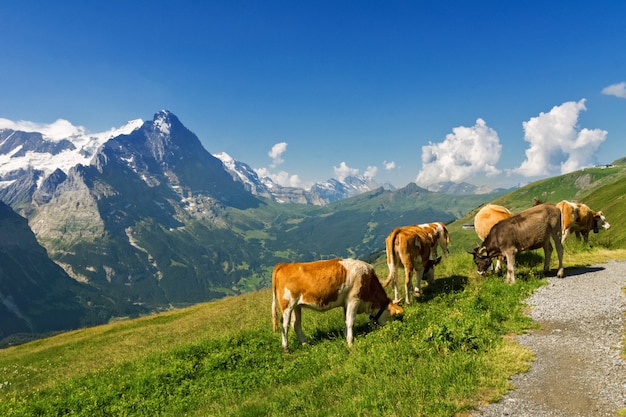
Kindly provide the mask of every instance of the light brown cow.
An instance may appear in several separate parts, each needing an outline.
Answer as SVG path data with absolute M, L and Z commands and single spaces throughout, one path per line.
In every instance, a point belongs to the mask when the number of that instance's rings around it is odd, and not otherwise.
M 589 232 L 593 230 L 594 233 L 598 233 L 602 229 L 607 231 L 610 227 L 602 211 L 596 212 L 590 209 L 586 204 L 578 202 L 572 202 L 563 200 L 555 205 L 561 210 L 562 216 L 562 242 L 564 242 L 570 232 L 574 232 L 578 240 L 582 234 L 585 243 L 588 243 Z
M 487 204 L 478 211 L 474 218 L 474 229 L 481 241 L 485 239 L 494 224 L 505 218 L 511 217 L 513 214 L 509 210 L 502 206 L 493 204 Z
M 506 257 L 507 263 L 507 276 L 505 282 L 513 284 L 515 280 L 514 270 L 516 253 L 518 252 L 536 249 L 543 247 L 544 251 L 544 273 L 549 271 L 551 253 L 553 249 L 550 240 L 554 241 L 558 257 L 559 264 L 557 276 L 564 277 L 563 260 L 563 248 L 561 240 L 561 212 L 554 204 L 539 204 L 498 222 L 492 228 L 482 244 L 474 249 L 473 254 L 479 273 L 485 272 L 489 267 L 493 258 L 501 258 Z
M 421 297 L 421 281 L 424 274 L 430 285 L 434 282 L 434 266 L 438 264 L 441 258 L 434 260 L 430 259 L 431 248 L 435 243 L 431 228 L 423 228 L 418 225 L 414 225 L 395 229 L 390 233 L 386 239 L 386 244 L 387 262 L 389 270 L 389 274 L 382 287 L 387 287 L 392 281 L 394 285 L 394 302 L 399 301 L 398 294 L 397 273 L 398 267 L 402 264 L 405 270 L 405 302 L 410 305 L 410 290 L 412 273 L 416 271 L 416 282 L 414 292 L 415 297 Z
M 277 318 L 279 306 L 282 316 L 282 346 L 284 351 L 288 353 L 288 330 L 291 323 L 300 342 L 307 343 L 301 327 L 301 308 L 305 307 L 320 311 L 326 311 L 341 306 L 344 310 L 347 344 L 351 347 L 353 343 L 353 324 L 358 313 L 369 313 L 372 324 L 384 325 L 391 316 L 402 313 L 404 309 L 390 301 L 372 266 L 364 261 L 350 259 L 332 259 L 305 263 L 277 264 L 272 273 L 272 320 L 274 332 L 278 330 Z
M 493 204 L 487 204 L 478 211 L 474 218 L 474 228 L 476 233 L 481 241 L 484 241 L 489 232 L 493 226 L 500 221 L 513 215 L 508 209 L 502 206 Z M 501 263 L 500 259 L 496 259 L 496 264 L 495 271 L 499 272 L 501 268 Z

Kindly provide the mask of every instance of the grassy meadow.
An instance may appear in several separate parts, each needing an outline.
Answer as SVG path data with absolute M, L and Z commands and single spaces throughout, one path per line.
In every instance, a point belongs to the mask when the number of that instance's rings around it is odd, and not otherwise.
M 436 280 L 420 300 L 405 307 L 404 315 L 382 327 L 369 328 L 367 315 L 357 316 L 354 347 L 348 349 L 343 332 L 344 325 L 341 308 L 325 313 L 303 310 L 303 329 L 311 343 L 300 346 L 293 331 L 289 332 L 291 353 L 283 354 L 279 334 L 271 332 L 271 294 L 268 289 L 133 320 L 122 320 L 101 326 L 74 331 L 0 350 L 0 416 L 355 416 L 466 416 L 481 403 L 495 401 L 511 388 L 508 379 L 513 374 L 527 370 L 534 355 L 515 342 L 514 336 L 536 326 L 526 315 L 525 297 L 547 282 L 542 275 L 543 250 L 517 255 L 516 285 L 505 285 L 502 276 L 477 276 L 471 256 L 465 253 L 479 243 L 474 232 L 461 226 L 472 222 L 476 209 L 448 226 L 452 237 L 451 252 L 436 269 Z M 613 228 L 590 236 L 589 246 L 571 237 L 565 242 L 565 264 L 566 270 L 626 258 L 626 230 L 621 226 L 626 206 L 626 171 L 622 166 L 612 170 L 592 169 L 531 184 L 494 201 L 518 212 L 531 205 L 535 195 L 554 203 L 564 198 L 582 199 L 596 210 L 602 208 Z M 368 258 L 383 280 L 388 275 L 383 253 Z M 581 177 L 588 185 L 584 194 L 580 190 Z M 556 257 L 553 253 L 551 273 L 555 275 Z
M 515 343 L 513 336 L 535 326 L 525 315 L 524 298 L 546 281 L 541 275 L 542 251 L 519 255 L 516 285 L 509 286 L 498 276 L 479 277 L 475 271 L 471 257 L 458 248 L 437 267 L 435 284 L 426 290 L 422 299 L 406 307 L 403 317 L 383 327 L 369 328 L 367 315 L 359 316 L 355 330 L 355 345 L 349 350 L 344 337 L 341 308 L 325 313 L 303 310 L 303 328 L 311 343 L 300 346 L 294 333 L 290 331 L 291 354 L 282 353 L 279 333 L 272 333 L 269 289 L 165 313 L 66 333 L 0 351 L 0 415 L 5 416 L 319 416 L 447 416 L 467 414 L 480 403 L 496 400 L 509 389 L 508 376 L 528 369 L 533 354 Z M 626 258 L 626 251 L 597 246 L 591 249 L 573 240 L 566 242 L 566 267 L 602 262 L 608 259 Z M 381 257 L 374 263 L 381 279 L 387 276 L 385 261 Z

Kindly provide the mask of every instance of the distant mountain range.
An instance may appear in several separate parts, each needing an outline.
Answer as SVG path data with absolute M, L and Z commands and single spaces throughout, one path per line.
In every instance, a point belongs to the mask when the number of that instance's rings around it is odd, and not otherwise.
M 451 196 L 426 190 L 413 183 L 396 190 L 363 177 L 349 177 L 341 181 L 332 179 L 306 190 L 279 186 L 267 178 L 260 178 L 248 165 L 223 154 L 211 155 L 173 113 L 160 110 L 150 122 L 135 121 L 99 136 L 76 134 L 70 137 L 50 137 L 38 132 L 0 130 L 0 201 L 5 204 L 0 220 L 18 225 L 2 236 L 0 275 L 0 315 L 0 339 L 20 333 L 37 334 L 104 322 L 113 317 L 133 316 L 267 287 L 274 263 L 341 257 L 363 257 L 380 250 L 389 231 L 398 226 L 429 221 L 451 221 L 503 192 L 480 195 Z

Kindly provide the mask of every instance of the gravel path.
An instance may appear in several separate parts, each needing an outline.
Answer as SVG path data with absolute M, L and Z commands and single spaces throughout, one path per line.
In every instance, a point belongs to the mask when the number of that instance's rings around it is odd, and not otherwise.
M 513 416 L 520 417 L 589 417 L 616 416 L 617 410 L 626 409 L 626 361 L 620 357 L 621 344 L 624 332 L 626 305 L 626 297 L 623 290 L 626 286 L 626 262 L 612 261 L 607 264 L 567 271 L 564 279 L 553 277 L 548 278 L 549 285 L 542 287 L 526 300 L 531 309 L 530 316 L 541 325 L 541 329 L 519 336 L 518 341 L 535 353 L 536 358 L 528 372 L 513 376 L 511 381 L 515 388 L 504 396 L 499 402 L 480 408 L 472 416 L 491 417 Z

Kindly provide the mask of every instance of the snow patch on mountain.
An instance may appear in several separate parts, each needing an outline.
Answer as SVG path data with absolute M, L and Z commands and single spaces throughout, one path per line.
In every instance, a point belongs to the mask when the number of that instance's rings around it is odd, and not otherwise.
M 30 169 L 44 171 L 44 177 L 59 168 L 66 173 L 77 164 L 88 165 L 90 160 L 101 145 L 111 138 L 124 134 L 128 134 L 142 126 L 144 122 L 140 119 L 133 120 L 120 127 L 97 133 L 87 133 L 83 127 L 72 125 L 69 121 L 60 119 L 51 124 L 40 124 L 29 122 L 13 122 L 9 120 L 0 118 L 0 145 L 4 150 L 0 155 L 0 178 L 11 172 Z M 9 147 L 9 141 L 21 133 L 30 134 L 31 141 L 37 141 L 44 146 L 48 141 L 51 145 L 65 142 L 69 145 L 61 147 L 48 146 L 46 151 L 28 150 L 24 151 L 24 144 Z

